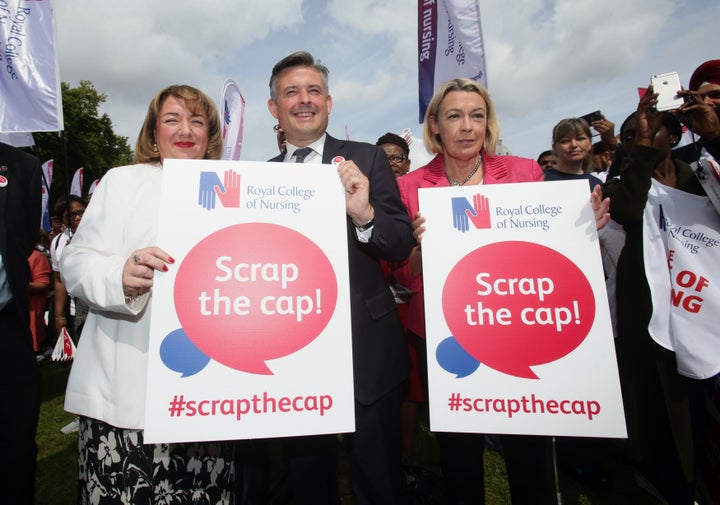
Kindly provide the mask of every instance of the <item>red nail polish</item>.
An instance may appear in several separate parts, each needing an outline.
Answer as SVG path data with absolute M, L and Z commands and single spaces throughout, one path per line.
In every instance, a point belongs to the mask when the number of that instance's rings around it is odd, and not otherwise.
M 163 267 L 163 271 L 167 272 L 168 270 L 168 266 L 164 264 Z
M 174 264 L 175 263 L 175 259 L 171 257 L 168 257 L 168 261 L 170 264 Z

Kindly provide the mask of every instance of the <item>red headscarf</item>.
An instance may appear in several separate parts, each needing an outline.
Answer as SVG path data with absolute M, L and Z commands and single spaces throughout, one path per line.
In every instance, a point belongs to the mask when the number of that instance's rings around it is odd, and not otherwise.
M 699 66 L 693 73 L 689 82 L 689 86 L 690 90 L 695 91 L 705 82 L 716 84 L 720 84 L 720 60 L 709 60 Z

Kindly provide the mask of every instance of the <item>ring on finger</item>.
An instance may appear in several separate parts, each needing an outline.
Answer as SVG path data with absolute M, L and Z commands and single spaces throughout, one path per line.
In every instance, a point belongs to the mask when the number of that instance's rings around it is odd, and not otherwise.
M 139 264 L 140 262 L 140 256 L 136 254 L 133 257 L 133 261 L 135 264 Z

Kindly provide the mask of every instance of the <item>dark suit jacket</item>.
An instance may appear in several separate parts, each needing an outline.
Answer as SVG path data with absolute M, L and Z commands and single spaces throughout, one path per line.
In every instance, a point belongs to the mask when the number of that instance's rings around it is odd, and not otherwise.
M 7 185 L 0 187 L 0 249 L 9 283 L 17 309 L 22 320 L 29 324 L 29 282 L 30 276 L 28 258 L 35 244 L 40 225 L 41 207 L 41 166 L 39 160 L 35 157 L 7 144 L 0 143 L 0 177 L 6 178 Z
M 355 400 L 368 406 L 403 381 L 409 373 L 409 360 L 403 329 L 398 315 L 395 301 L 388 288 L 380 260 L 401 261 L 406 259 L 415 243 L 409 218 L 400 198 L 395 178 L 383 150 L 371 144 L 340 140 L 327 135 L 324 147 L 323 163 L 330 163 L 333 157 L 341 156 L 354 162 L 370 182 L 370 200 L 375 212 L 374 224 L 371 239 L 368 243 L 362 243 L 358 240 L 352 220 L 347 216 L 347 231 L 352 327 L 352 340 Z M 270 161 L 283 161 L 283 153 Z

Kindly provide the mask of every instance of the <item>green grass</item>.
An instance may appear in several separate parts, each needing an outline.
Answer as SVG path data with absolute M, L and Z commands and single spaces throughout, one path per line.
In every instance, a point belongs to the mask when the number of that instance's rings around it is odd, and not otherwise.
M 42 375 L 42 401 L 37 435 L 36 439 L 38 447 L 38 460 L 36 476 L 36 505 L 67 505 L 76 503 L 77 475 L 77 433 L 61 434 L 60 429 L 73 420 L 75 416 L 64 411 L 63 407 L 65 387 L 70 368 L 68 364 L 55 362 L 47 358 L 40 363 Z
M 596 469 L 606 480 L 600 483 L 578 478 L 573 474 L 559 470 L 559 479 L 563 505 L 615 505 L 622 504 L 645 505 L 661 505 L 662 502 L 646 491 L 636 486 L 634 470 L 621 456 L 622 441 L 585 439 L 575 457 Z M 486 449 L 484 454 L 486 501 L 487 505 L 511 505 L 504 460 L 499 453 Z M 434 434 L 427 429 L 427 417 L 422 422 L 416 441 L 415 451 L 434 473 L 439 474 L 440 470 Z
M 38 451 L 36 505 L 71 505 L 76 503 L 77 473 L 77 433 L 63 434 L 59 430 L 76 416 L 63 411 L 64 391 L 70 368 L 67 364 L 54 362 L 46 359 L 40 363 L 43 379 L 42 403 L 37 437 Z M 580 454 L 583 461 L 592 463 L 607 479 L 603 485 L 584 482 L 569 473 L 560 472 L 560 482 L 563 505 L 614 505 L 618 504 L 657 505 L 662 503 L 635 485 L 633 469 L 618 456 L 621 442 L 601 442 L 599 451 L 593 444 Z M 492 505 L 510 504 L 504 461 L 499 454 L 486 449 L 484 457 L 487 504 Z M 422 463 L 435 473 L 440 474 L 434 435 L 425 428 L 427 423 L 423 422 L 417 436 L 416 451 Z

